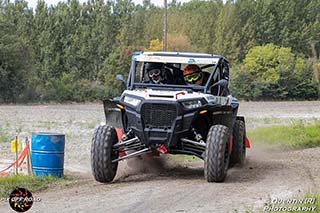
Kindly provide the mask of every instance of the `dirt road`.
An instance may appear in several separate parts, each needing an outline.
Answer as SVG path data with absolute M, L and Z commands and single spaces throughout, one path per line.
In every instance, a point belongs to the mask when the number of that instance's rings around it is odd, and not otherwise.
M 246 165 L 242 168 L 234 168 L 229 170 L 227 180 L 223 183 L 207 183 L 203 176 L 203 166 L 201 161 L 193 163 L 176 163 L 169 159 L 162 161 L 156 158 L 154 163 L 146 163 L 136 159 L 140 169 L 134 170 L 127 166 L 126 162 L 121 162 L 120 171 L 115 180 L 112 184 L 100 184 L 94 181 L 90 172 L 90 163 L 89 159 L 91 135 L 95 125 L 103 121 L 102 107 L 98 105 L 51 105 L 49 106 L 0 106 L 1 128 L 12 134 L 19 130 L 21 135 L 27 135 L 31 132 L 38 131 L 47 131 L 62 132 L 66 134 L 67 138 L 65 158 L 67 173 L 74 175 L 77 183 L 71 187 L 61 188 L 51 188 L 45 192 L 34 193 L 35 196 L 40 197 L 43 201 L 35 203 L 30 212 L 243 212 L 263 207 L 268 200 L 274 198 L 282 199 L 305 195 L 306 192 L 316 189 L 320 189 L 320 148 L 297 151 L 284 151 L 270 152 L 255 146 L 248 152 Z M 279 119 L 287 121 L 291 119 L 320 119 L 320 102 L 297 102 L 259 103 L 249 102 L 243 104 L 240 112 L 246 116 L 251 123 L 248 128 L 264 125 L 265 119 Z M 12 212 L 8 204 L 0 201 L 0 212 Z M 1 148 L 0 157 L 6 156 L 11 157 L 6 149 L 7 144 L 0 143 Z

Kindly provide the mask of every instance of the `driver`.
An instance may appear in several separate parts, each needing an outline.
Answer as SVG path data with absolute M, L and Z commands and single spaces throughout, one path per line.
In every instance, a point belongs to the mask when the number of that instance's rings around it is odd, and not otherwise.
M 192 84 L 201 85 L 205 84 L 204 77 L 204 75 L 199 66 L 194 64 L 190 64 L 186 66 L 183 72 L 184 78 L 184 79 L 188 84 Z
M 163 64 L 161 63 L 147 63 L 146 66 L 146 70 L 151 83 L 157 84 L 161 84 L 165 83 L 165 77 L 163 71 Z

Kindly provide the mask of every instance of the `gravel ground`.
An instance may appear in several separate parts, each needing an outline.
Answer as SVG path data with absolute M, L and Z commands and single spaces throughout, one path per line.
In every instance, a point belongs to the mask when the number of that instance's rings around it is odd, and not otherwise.
M 90 172 L 90 163 L 89 159 L 90 155 L 90 148 L 91 140 L 94 128 L 99 124 L 104 121 L 104 116 L 102 106 L 99 104 L 88 104 L 86 105 L 48 105 L 26 106 L 0 106 L 0 128 L 3 130 L 1 134 L 6 134 L 8 138 L 13 138 L 18 134 L 22 140 L 27 136 L 31 138 L 31 134 L 34 132 L 47 132 L 62 133 L 66 135 L 65 160 L 66 165 L 72 165 L 69 169 Z M 10 159 L 10 144 L 2 142 L 1 145 L 0 159 Z
M 70 105 L 36 105 L 32 106 L 0 105 L 0 139 L 5 140 L 0 142 L 0 169 L 4 167 L 13 157 L 9 150 L 10 144 L 6 141 L 18 134 L 22 139 L 26 136 L 30 137 L 32 132 L 58 132 L 66 135 L 65 163 L 66 170 L 77 176 L 80 184 L 75 187 L 58 190 L 53 189 L 39 195 L 43 201 L 35 205 L 30 212 L 129 212 L 229 212 L 250 210 L 261 207 L 272 197 L 283 198 L 302 195 L 313 189 L 319 189 L 319 168 L 320 148 L 289 152 L 285 151 L 274 153 L 255 147 L 248 151 L 248 158 L 245 167 L 241 169 L 235 168 L 230 170 L 226 182 L 219 184 L 212 184 L 206 183 L 203 177 L 203 163 L 179 164 L 173 163 L 169 160 L 162 161 L 151 169 L 149 164 L 144 167 L 144 162 L 136 162 L 141 165 L 143 169 L 133 170 L 128 167 L 125 162 L 120 162 L 120 169 L 114 183 L 105 185 L 96 183 L 91 176 L 90 159 L 90 153 L 91 139 L 94 128 L 104 120 L 102 104 L 72 104 Z M 320 119 L 320 102 L 315 101 L 311 102 L 243 102 L 240 107 L 239 114 L 244 115 L 247 121 L 247 128 L 251 129 L 262 126 L 288 124 L 300 121 L 308 124 Z M 11 212 L 6 204 L 0 203 L 0 212 Z

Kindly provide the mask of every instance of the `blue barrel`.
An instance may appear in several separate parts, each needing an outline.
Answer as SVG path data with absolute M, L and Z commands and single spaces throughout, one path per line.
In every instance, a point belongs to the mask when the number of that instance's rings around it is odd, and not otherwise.
M 65 135 L 61 134 L 49 133 L 32 133 L 31 148 L 31 158 L 33 173 L 37 176 L 48 176 L 63 177 L 64 163 L 64 155 L 65 139 Z

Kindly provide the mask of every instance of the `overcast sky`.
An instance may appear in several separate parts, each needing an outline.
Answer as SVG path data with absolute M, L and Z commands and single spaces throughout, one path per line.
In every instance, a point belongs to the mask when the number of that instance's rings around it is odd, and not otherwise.
M 52 5 L 56 5 L 59 2 L 64 0 L 45 0 L 45 1 L 48 5 L 48 6 Z M 28 6 L 34 8 L 35 8 L 37 4 L 37 0 L 25 0 L 28 2 Z M 158 6 L 161 5 L 163 5 L 163 0 L 151 0 L 151 4 L 152 3 Z M 142 1 L 144 0 L 134 0 L 132 1 L 136 4 L 142 4 Z M 189 0 L 178 0 L 178 2 L 187 2 L 191 0 Z M 87 0 L 79 0 L 80 3 L 87 2 Z M 167 0 L 169 4 L 171 1 L 171 0 Z

